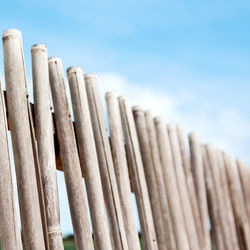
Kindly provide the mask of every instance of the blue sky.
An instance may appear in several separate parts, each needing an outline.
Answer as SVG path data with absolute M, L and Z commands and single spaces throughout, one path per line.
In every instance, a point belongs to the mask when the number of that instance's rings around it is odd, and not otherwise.
M 249 149 L 250 145 L 250 106 L 249 102 L 250 84 L 250 1 L 215 0 L 207 1 L 190 0 L 186 1 L 86 1 L 4 1 L 1 5 L 0 29 L 15 28 L 20 29 L 23 34 L 23 43 L 26 61 L 29 90 L 32 91 L 31 80 L 31 62 L 30 47 L 35 43 L 47 43 L 50 56 L 61 56 L 65 69 L 72 65 L 80 65 L 85 72 L 95 72 L 99 74 L 102 97 L 106 91 L 115 90 L 120 94 L 128 95 L 132 103 L 140 105 L 144 108 L 151 108 L 154 115 L 163 115 L 168 122 L 177 122 L 185 128 L 186 133 L 196 130 L 202 137 L 205 143 L 211 142 L 220 148 L 227 151 L 234 156 L 243 158 L 246 162 L 250 163 Z M 70 232 L 70 221 L 64 225 L 68 211 L 62 204 L 62 219 L 64 232 Z M 0 50 L 0 73 L 3 79 L 3 56 Z M 60 201 L 66 205 L 66 193 L 60 190 Z M 59 174 L 59 185 L 63 185 L 63 177 Z

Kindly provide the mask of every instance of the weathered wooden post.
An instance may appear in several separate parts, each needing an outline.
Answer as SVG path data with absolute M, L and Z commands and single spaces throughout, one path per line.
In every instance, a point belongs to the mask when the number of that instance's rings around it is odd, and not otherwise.
M 40 211 L 35 169 L 34 158 L 31 137 L 31 131 L 28 110 L 28 98 L 27 85 L 24 64 L 21 31 L 10 29 L 3 32 L 4 63 L 5 67 L 5 78 L 7 93 L 7 98 L 10 128 L 12 137 L 12 141 L 17 179 L 18 191 L 21 216 L 24 240 L 25 249 L 36 249 L 40 250 L 45 248 L 42 224 Z
M 121 119 L 118 100 L 116 94 L 113 92 L 107 92 L 106 95 L 106 100 L 108 116 L 111 147 L 112 151 L 113 160 L 117 182 L 118 187 L 119 191 L 123 216 L 128 243 L 129 249 L 134 250 L 139 250 L 140 248 L 138 233 L 135 221 L 135 216 L 133 210 L 131 195 L 131 189 L 126 156 L 125 147 L 123 140 L 122 128 Z
M 45 200 L 45 207 L 47 222 L 49 240 L 50 250 L 58 250 L 63 249 L 62 233 L 60 227 L 60 219 L 59 204 L 57 184 L 54 144 L 53 130 L 52 117 L 50 107 L 50 97 L 49 76 L 48 67 L 47 46 L 44 44 L 37 44 L 32 46 L 31 50 L 32 56 L 32 68 L 34 91 L 35 123 L 36 121 L 36 136 L 38 147 L 38 153 L 43 187 Z
M 194 218 L 190 201 L 187 189 L 186 181 L 183 168 L 182 165 L 181 154 L 179 146 L 178 138 L 176 129 L 176 125 L 172 124 L 168 124 L 167 126 L 169 137 L 172 153 L 175 170 L 178 188 L 182 206 L 186 228 L 187 233 L 189 240 L 190 248 L 193 250 L 198 249 L 196 250 L 200 249 L 199 244 L 199 242 L 195 224 Z
M 1 246 L 3 250 L 8 250 L 12 249 L 21 250 L 22 248 L 21 238 L 16 205 L 13 184 L 10 158 L 8 144 L 8 132 L 6 115 L 5 102 L 1 85 L 1 80 L 0 82 L 0 146 L 0 183 L 0 238 Z
M 81 169 L 78 154 L 74 131 L 67 99 L 64 78 L 62 62 L 59 57 L 51 57 L 49 60 L 49 77 L 54 107 L 57 132 L 60 146 L 60 151 L 63 167 L 67 191 L 71 215 L 75 238 L 77 249 L 84 249 L 92 250 L 94 249 L 91 235 L 84 190 Z
M 212 238 L 216 250 L 225 250 L 224 243 L 224 238 L 222 228 L 221 219 L 219 213 L 218 199 L 214 182 L 210 166 L 210 162 L 207 150 L 207 146 L 202 146 L 202 157 L 203 155 L 202 162 L 203 160 L 205 178 L 206 188 L 208 207 L 210 221 L 211 225 L 211 230 Z
M 160 202 L 163 215 L 164 225 L 166 232 L 167 230 L 168 244 L 168 249 L 176 249 L 176 246 L 174 234 L 169 207 L 167 199 L 167 194 L 163 176 L 163 174 L 158 147 L 156 134 L 155 127 L 152 115 L 150 111 L 146 111 L 144 115 L 145 115 L 145 118 L 148 136 L 149 140 L 149 144 L 151 157 L 152 157 L 153 167 L 152 171 L 154 171 L 155 172 L 156 180 L 158 186 L 160 198 L 159 200 Z
M 229 188 L 226 174 L 225 165 L 222 152 L 217 149 L 216 152 L 218 160 L 218 171 L 219 177 L 221 181 L 221 187 L 223 191 L 223 198 L 224 210 L 226 222 L 230 232 L 230 236 L 232 243 L 232 248 L 236 250 L 240 250 L 237 237 L 237 232 L 233 214 L 233 212 L 231 204 Z
M 170 145 L 169 139 L 164 119 L 158 116 L 155 120 L 155 124 L 158 143 L 159 150 L 161 161 L 163 174 L 167 192 L 167 195 L 170 212 L 175 236 L 177 249 L 180 250 L 190 250 L 190 248 L 187 234 L 185 224 L 183 212 L 181 205 L 181 202 L 179 194 L 178 189 L 175 171 L 173 161 Z
M 189 133 L 189 143 L 190 151 L 191 167 L 189 160 L 186 159 L 184 162 L 186 162 L 186 167 L 183 169 L 186 169 L 186 176 L 190 176 L 188 182 L 190 187 L 190 191 L 196 196 L 192 198 L 193 202 L 193 211 L 197 214 L 196 208 L 195 199 L 197 199 L 198 203 L 199 214 L 200 218 L 198 217 L 196 218 L 197 222 L 197 230 L 202 232 L 203 237 L 202 242 L 202 249 L 207 249 L 207 250 L 211 249 L 211 245 L 210 234 L 208 224 L 209 217 L 208 214 L 208 208 L 206 190 L 205 178 L 204 169 L 202 158 L 202 154 L 201 141 L 197 133 Z M 200 230 L 199 223 L 201 223 L 201 228 Z M 181 133 L 180 128 L 178 133 Z M 184 141 L 181 143 L 184 144 Z M 181 135 L 178 136 L 181 137 Z
M 153 162 L 150 150 L 149 140 L 146 125 L 144 113 L 142 109 L 136 106 L 132 109 L 139 143 L 141 155 L 143 163 L 144 171 L 146 179 L 148 190 L 152 211 L 157 239 L 159 249 L 162 250 L 168 248 L 168 242 L 166 230 L 166 222 L 163 217 L 158 187 L 154 170 Z
M 70 67 L 67 71 L 69 82 L 76 125 L 77 138 L 82 162 L 82 166 L 84 166 L 85 179 L 89 201 L 90 210 L 92 221 L 96 249 L 111 249 L 110 234 L 106 220 L 106 216 L 105 205 L 103 195 L 103 191 L 101 180 L 96 150 L 96 147 L 94 139 L 94 135 L 96 131 L 92 129 L 91 118 L 85 85 L 83 73 L 81 67 Z M 119 232 L 116 231 L 115 246 L 120 250 L 121 245 Z M 116 227 L 109 230 L 112 232 L 117 229 L 118 225 L 111 225 Z M 113 221 L 116 219 L 115 214 L 111 214 L 115 217 L 112 217 Z M 112 203 L 114 200 L 108 200 L 107 203 Z M 112 195 L 111 189 L 109 194 Z M 112 206 L 112 204 L 108 204 L 108 206 Z M 105 171 L 109 171 L 106 168 Z
M 133 187 L 134 186 L 141 226 L 142 236 L 144 248 L 147 250 L 154 250 L 158 249 L 158 247 L 154 225 L 148 192 L 143 166 L 142 160 L 141 158 L 139 145 L 134 121 L 132 111 L 127 98 L 125 97 L 119 97 L 120 110 L 122 119 L 122 123 L 124 135 L 126 143 L 128 159 L 129 165 L 131 168 Z
M 208 156 L 209 164 L 212 175 L 213 181 L 214 181 L 215 191 L 217 196 L 217 200 L 219 211 L 218 209 L 220 219 L 221 221 L 221 226 L 224 239 L 224 243 L 225 249 L 231 249 L 233 250 L 233 245 L 232 238 L 230 232 L 230 228 L 228 224 L 227 226 L 227 211 L 225 210 L 224 197 L 224 191 L 221 184 L 221 180 L 220 176 L 219 169 L 216 152 L 215 148 L 211 145 L 207 145 L 207 148 L 206 146 Z
M 230 157 L 226 154 L 224 154 L 224 157 L 226 165 L 226 169 L 231 196 L 231 200 L 235 218 L 237 231 L 238 235 L 238 239 L 240 246 L 241 250 L 245 249 L 248 250 L 250 249 L 250 230 L 246 208 L 244 202 L 243 192 L 242 191 L 238 172 L 236 162 L 233 158 Z
M 242 160 L 238 159 L 237 162 L 238 169 L 241 183 L 242 189 L 243 191 L 246 208 L 248 215 L 249 223 L 250 225 L 250 168 L 246 165 L 245 164 Z

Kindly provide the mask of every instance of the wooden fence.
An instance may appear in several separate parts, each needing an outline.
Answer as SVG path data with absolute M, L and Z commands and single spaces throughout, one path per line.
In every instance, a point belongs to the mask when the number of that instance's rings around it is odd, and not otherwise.
M 189 150 L 185 144 L 185 138 L 182 128 L 175 124 L 166 124 L 162 117 L 153 118 L 151 113 L 136 106 L 131 108 L 127 97 L 117 97 L 114 92 L 108 92 L 105 97 L 106 101 L 109 130 L 105 127 L 105 115 L 98 90 L 97 76 L 93 74 L 83 74 L 81 67 L 68 67 L 67 74 L 74 116 L 72 121 L 65 85 L 63 65 L 59 57 L 48 57 L 46 44 L 34 44 L 31 49 L 34 98 L 34 104 L 30 103 L 27 88 L 21 31 L 11 29 L 3 32 L 3 48 L 6 91 L 1 88 L 0 99 L 0 239 L 2 250 L 21 250 L 23 246 L 27 250 L 58 250 L 63 249 L 62 233 L 60 227 L 60 216 L 56 170 L 62 170 L 64 174 L 75 240 L 77 249 L 120 250 L 140 250 L 140 245 L 131 196 L 131 192 L 135 193 L 141 229 L 143 247 L 147 250 L 210 250 L 250 250 L 250 168 L 240 160 L 235 160 L 224 152 L 210 145 L 204 145 L 197 133 L 188 134 Z M 21 220 L 21 233 L 18 220 L 11 169 L 9 147 L 10 142 L 13 149 Z M 82 177 L 85 179 L 93 232 L 91 232 Z M 54 113 L 50 101 L 50 90 L 52 95 Z M 8 129 L 10 130 L 12 142 L 8 141 Z

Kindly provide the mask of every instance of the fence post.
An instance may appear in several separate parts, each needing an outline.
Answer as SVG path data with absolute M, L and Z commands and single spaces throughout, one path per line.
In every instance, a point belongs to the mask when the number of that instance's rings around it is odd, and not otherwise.
M 23 230 L 24 241 L 25 249 L 45 249 L 45 247 L 39 202 L 36 177 L 33 151 L 31 137 L 31 131 L 28 110 L 28 98 L 27 85 L 24 64 L 24 59 L 22 47 L 22 42 L 21 31 L 11 29 L 3 32 L 4 59 L 8 109 L 10 126 L 16 171 L 17 179 L 19 200 Z
M 193 181 L 192 187 L 194 185 L 193 192 L 197 201 L 199 212 L 201 227 L 201 229 L 197 229 L 202 232 L 203 240 L 202 238 L 203 248 L 207 250 L 211 249 L 211 242 L 209 229 L 208 222 L 209 224 L 208 208 L 206 191 L 205 176 L 202 155 L 201 141 L 197 133 L 194 132 L 189 134 L 189 143 L 190 153 L 191 165 L 189 169 L 189 172 Z
M 133 206 L 131 196 L 131 191 L 129 175 L 124 142 L 123 141 L 122 127 L 121 123 L 121 119 L 118 100 L 116 94 L 113 92 L 107 92 L 106 95 L 106 101 L 108 116 L 111 148 L 116 177 L 118 187 L 119 191 L 123 216 L 128 243 L 129 249 L 134 250 L 139 250 L 140 248 L 138 233 L 135 221 L 135 216 L 133 210 Z
M 149 141 L 146 125 L 145 118 L 143 110 L 136 106 L 132 109 L 139 143 L 141 156 L 142 158 L 144 170 L 150 201 L 155 228 L 157 239 L 159 250 L 163 250 L 167 248 L 168 244 L 165 223 L 162 212 L 160 199 L 159 192 L 156 180 L 152 158 L 150 150 Z
M 250 168 L 246 165 L 245 164 L 242 160 L 238 159 L 237 162 L 238 169 L 241 183 L 242 188 L 244 196 L 245 204 L 246 204 L 246 208 L 248 215 L 249 223 L 250 225 L 250 186 L 249 188 L 250 182 Z
M 71 97 L 75 117 L 77 138 L 79 145 L 79 151 L 81 155 L 81 159 L 85 161 L 81 163 L 83 167 L 84 165 L 85 179 L 89 200 L 89 204 L 96 249 L 111 249 L 111 244 L 109 232 L 106 220 L 105 205 L 103 195 L 103 191 L 97 157 L 96 150 L 96 146 L 94 140 L 94 136 L 92 127 L 89 107 L 83 73 L 81 67 L 70 67 L 67 71 L 70 87 Z M 107 202 L 113 202 L 108 200 Z M 113 228 L 111 230 L 113 233 Z
M 166 189 L 164 181 L 162 168 L 157 142 L 155 127 L 154 123 L 153 118 L 150 111 L 146 111 L 145 114 L 145 118 L 147 129 L 149 140 L 150 151 L 152 156 L 153 166 L 153 170 L 151 171 L 154 171 L 156 176 L 156 181 L 158 185 L 160 198 L 161 207 L 164 219 L 164 225 L 166 229 L 167 233 L 168 241 L 168 246 L 170 250 L 172 249 L 176 249 L 176 245 L 171 217 L 169 209 L 169 205 L 167 200 L 167 196 Z
M 202 151 L 203 159 L 202 157 L 204 168 L 205 178 L 208 207 L 209 214 L 211 226 L 211 230 L 212 238 L 214 241 L 215 249 L 221 250 L 225 250 L 224 243 L 223 233 L 222 230 L 221 219 L 219 213 L 218 199 L 214 182 L 210 166 L 210 162 L 207 150 L 207 146 L 202 146 Z
M 18 219 L 13 183 L 12 176 L 11 166 L 8 141 L 8 134 L 5 104 L 5 102 L 1 85 L 1 80 L 0 83 L 0 146 L 1 144 L 0 151 L 0 206 L 0 236 L 1 246 L 3 250 L 7 250 L 12 249 L 20 250 L 22 249 L 20 229 Z
M 179 145 L 176 128 L 176 125 L 172 124 L 168 124 L 167 126 L 169 137 L 172 153 L 175 170 L 178 188 L 181 202 L 183 211 L 187 234 L 189 239 L 190 248 L 193 250 L 199 250 L 199 243 L 196 230 L 194 218 L 190 201 L 187 189 L 186 181 L 183 168 L 182 166 L 181 155 Z
M 60 147 L 60 151 L 64 173 L 68 197 L 76 245 L 77 249 L 83 249 L 94 250 L 88 217 L 86 202 L 80 165 L 73 127 L 65 87 L 62 62 L 59 57 L 51 57 L 49 60 L 49 77 L 55 113 L 56 126 Z
M 126 143 L 129 166 L 131 167 L 132 179 L 133 184 L 135 189 L 135 192 L 141 225 L 143 244 L 146 250 L 154 250 L 158 249 L 158 247 L 154 225 L 147 187 L 142 161 L 140 153 L 139 145 L 134 121 L 132 111 L 127 98 L 125 97 L 119 97 L 120 110 L 122 119 L 122 125 Z
M 155 124 L 158 143 L 164 179 L 166 187 L 167 193 L 168 202 L 171 216 L 173 227 L 174 232 L 176 240 L 176 245 L 178 250 L 190 250 L 190 248 L 184 220 L 183 212 L 179 195 L 176 177 L 173 161 L 170 145 L 169 139 L 165 123 L 163 118 L 157 117 L 155 120 Z
M 31 50 L 32 56 L 32 68 L 34 91 L 34 104 L 35 110 L 36 136 L 38 147 L 38 154 L 42 181 L 44 193 L 45 208 L 47 221 L 48 233 L 50 249 L 53 250 L 58 250 L 63 249 L 62 233 L 60 227 L 60 220 L 59 203 L 57 185 L 54 143 L 52 117 L 50 107 L 50 97 L 49 78 L 48 67 L 47 48 L 45 44 L 37 44 L 32 46 Z

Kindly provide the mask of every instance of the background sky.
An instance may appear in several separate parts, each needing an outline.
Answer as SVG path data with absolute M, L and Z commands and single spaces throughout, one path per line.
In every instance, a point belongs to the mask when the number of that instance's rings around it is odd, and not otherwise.
M 195 0 L 155 1 L 102 1 L 98 0 L 86 1 L 73 0 L 69 1 L 27 1 L 5 1 L 1 4 L 0 31 L 10 28 L 16 28 L 21 30 L 23 34 L 23 42 L 30 95 L 32 95 L 31 57 L 30 50 L 31 46 L 36 43 L 47 43 L 49 56 L 58 56 L 62 58 L 65 70 L 72 65 L 81 65 L 85 73 L 94 72 L 98 74 L 101 93 L 103 98 L 106 91 L 114 90 L 120 95 L 127 95 L 133 105 L 139 105 L 145 109 L 151 109 L 154 115 L 163 115 L 167 122 L 173 122 L 181 124 L 184 128 L 186 133 L 197 130 L 205 143 L 212 143 L 225 151 L 250 163 L 250 97 L 250 2 L 241 0 L 236 1 L 224 0 L 199 1 Z M 58 176 L 62 224 L 64 234 L 72 231 L 63 176 L 60 172 Z M 4 82 L 3 53 L 0 49 L 0 75 Z

